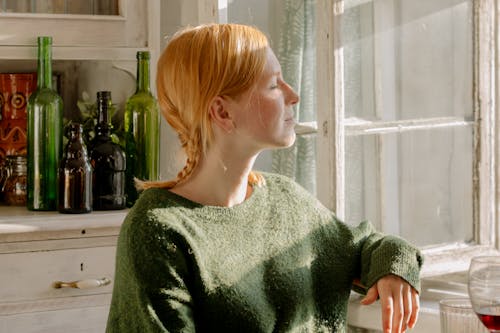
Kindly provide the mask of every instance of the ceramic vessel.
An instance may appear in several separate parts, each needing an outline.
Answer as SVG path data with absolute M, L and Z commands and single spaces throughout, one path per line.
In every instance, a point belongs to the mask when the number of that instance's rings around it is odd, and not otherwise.
M 37 73 L 0 73 L 0 160 L 4 159 L 6 155 L 26 155 L 27 137 L 27 115 L 26 108 L 28 99 L 31 94 L 36 88 Z

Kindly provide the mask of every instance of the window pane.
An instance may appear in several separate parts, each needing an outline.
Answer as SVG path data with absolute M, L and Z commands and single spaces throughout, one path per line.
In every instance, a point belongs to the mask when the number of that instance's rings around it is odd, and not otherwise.
M 472 117 L 472 0 L 383 0 L 377 1 L 355 0 L 346 0 L 345 5 L 345 12 L 342 18 L 342 41 L 344 48 L 344 70 L 346 117 L 356 117 L 374 120 L 394 120 L 429 117 Z
M 472 128 L 468 126 L 432 130 L 410 131 L 397 134 L 350 136 L 346 138 L 346 221 L 353 223 L 366 219 L 371 220 L 379 230 L 389 233 L 398 234 L 420 246 L 457 241 L 471 241 L 472 234 Z

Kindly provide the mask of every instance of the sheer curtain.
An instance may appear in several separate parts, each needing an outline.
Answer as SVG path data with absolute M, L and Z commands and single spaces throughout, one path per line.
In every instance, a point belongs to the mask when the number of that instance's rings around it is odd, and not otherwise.
M 300 101 L 295 108 L 295 117 L 298 122 L 307 122 L 316 121 L 315 82 L 315 42 L 314 29 L 315 21 L 315 0 L 282 0 L 282 7 L 282 20 L 279 27 L 279 34 L 277 56 L 281 64 L 284 79 L 296 90 L 300 97 Z M 273 171 L 291 177 L 312 193 L 316 194 L 316 144 L 315 135 L 298 135 L 295 143 L 291 148 L 273 151 L 272 166 Z

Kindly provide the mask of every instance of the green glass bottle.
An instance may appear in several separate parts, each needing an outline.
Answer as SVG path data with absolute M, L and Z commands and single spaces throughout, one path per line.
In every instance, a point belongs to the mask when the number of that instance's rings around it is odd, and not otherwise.
M 158 104 L 150 89 L 150 53 L 146 51 L 139 51 L 137 54 L 137 88 L 135 94 L 128 99 L 125 107 L 124 126 L 125 132 L 126 170 L 126 183 L 127 205 L 130 208 L 135 202 L 138 195 L 134 183 L 134 177 L 143 180 L 158 180 L 159 176 L 159 143 L 160 135 L 159 131 L 160 117 Z
M 37 88 L 29 98 L 27 111 L 28 115 L 27 142 L 28 165 L 27 192 L 27 207 L 31 210 L 57 210 L 58 172 L 58 166 L 62 152 L 63 104 L 61 98 L 52 87 L 52 37 L 38 37 L 38 55 Z

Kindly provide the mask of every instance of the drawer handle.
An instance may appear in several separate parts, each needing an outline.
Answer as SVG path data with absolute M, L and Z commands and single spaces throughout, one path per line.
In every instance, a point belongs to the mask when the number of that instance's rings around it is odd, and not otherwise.
M 58 281 L 53 282 L 52 286 L 57 289 L 64 288 L 88 289 L 92 288 L 96 288 L 108 285 L 111 283 L 111 280 L 105 277 L 101 279 L 88 279 L 68 282 Z

